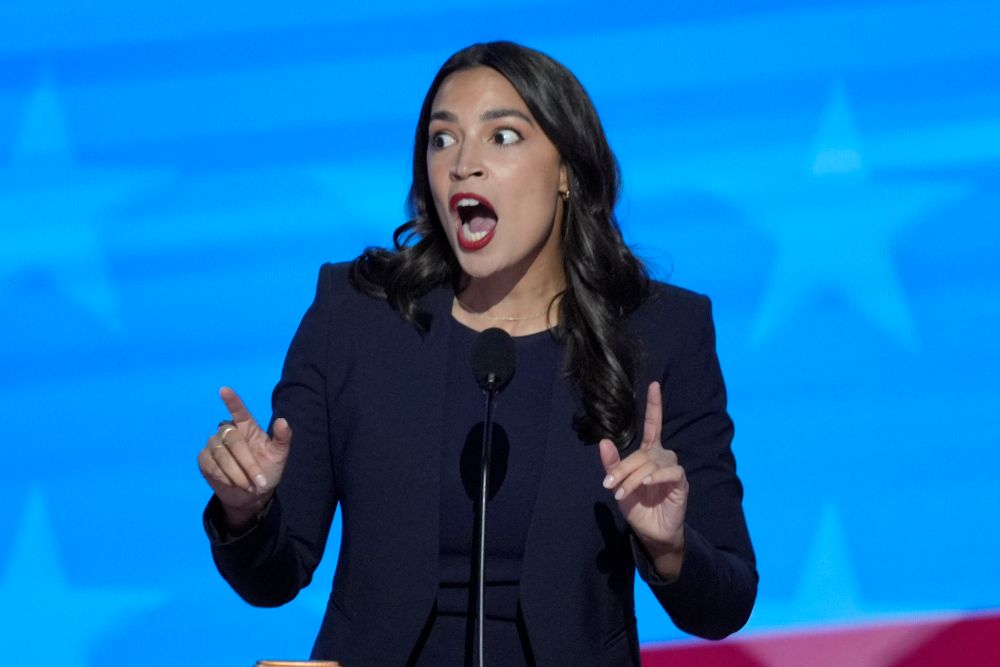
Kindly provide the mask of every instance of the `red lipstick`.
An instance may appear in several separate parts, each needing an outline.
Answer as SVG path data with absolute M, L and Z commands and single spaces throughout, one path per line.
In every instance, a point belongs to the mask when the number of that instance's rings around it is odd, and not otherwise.
M 474 193 L 457 193 L 449 199 L 449 207 L 452 214 L 457 220 L 456 238 L 460 247 L 468 251 L 475 251 L 488 245 L 494 236 L 498 221 L 498 217 L 490 202 L 486 198 Z

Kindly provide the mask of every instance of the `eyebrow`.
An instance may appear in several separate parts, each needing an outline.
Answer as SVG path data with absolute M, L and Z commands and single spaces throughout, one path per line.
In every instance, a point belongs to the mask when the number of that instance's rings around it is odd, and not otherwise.
M 528 115 L 519 110 L 511 108 L 498 108 L 485 111 L 480 117 L 480 121 L 489 121 L 511 116 L 521 118 L 534 128 L 534 122 Z M 432 113 L 429 120 L 439 120 L 447 122 L 458 122 L 458 117 L 452 112 L 444 110 L 440 110 Z

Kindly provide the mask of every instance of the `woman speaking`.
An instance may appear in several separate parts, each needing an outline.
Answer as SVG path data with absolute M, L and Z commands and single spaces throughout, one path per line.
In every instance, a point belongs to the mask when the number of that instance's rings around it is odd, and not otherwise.
M 471 45 L 446 60 L 427 92 L 417 122 L 408 206 L 412 219 L 395 231 L 393 250 L 369 249 L 351 263 L 322 266 L 315 297 L 291 344 L 273 400 L 270 428 L 261 428 L 231 388 L 219 392 L 231 415 L 208 440 L 197 460 L 214 494 L 203 517 L 215 561 L 224 578 L 252 605 L 273 606 L 288 602 L 309 582 L 323 552 L 334 511 L 342 511 L 343 530 L 332 593 L 311 655 L 347 665 L 463 665 L 473 660 L 475 479 L 483 428 L 483 397 L 468 363 L 478 332 L 497 327 L 512 335 L 518 369 L 496 404 L 492 438 L 484 601 L 487 665 L 639 665 L 633 592 L 636 571 L 679 628 L 702 637 L 721 638 L 743 627 L 755 601 L 757 577 L 731 445 L 732 434 L 708 298 L 648 279 L 645 269 L 624 243 L 613 212 L 619 191 L 617 164 L 587 92 L 567 69 L 544 54 L 509 42 Z

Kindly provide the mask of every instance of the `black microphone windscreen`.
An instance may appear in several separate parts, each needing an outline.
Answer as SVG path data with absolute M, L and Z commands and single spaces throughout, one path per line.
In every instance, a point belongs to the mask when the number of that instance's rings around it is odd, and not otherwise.
M 481 332 L 474 343 L 471 356 L 471 363 L 473 372 L 480 386 L 485 390 L 492 389 L 498 391 L 504 388 L 514 375 L 516 364 L 515 348 L 511 336 L 504 330 L 497 328 L 490 328 Z

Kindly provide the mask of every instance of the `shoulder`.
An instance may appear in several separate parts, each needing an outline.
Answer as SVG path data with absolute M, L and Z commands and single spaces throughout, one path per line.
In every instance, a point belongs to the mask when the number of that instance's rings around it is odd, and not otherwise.
M 319 270 L 316 293 L 316 304 L 335 310 L 339 318 L 350 318 L 355 315 L 369 316 L 374 312 L 392 311 L 386 301 L 366 294 L 353 285 L 350 278 L 352 261 L 331 263 L 324 263 Z
M 320 267 L 316 296 L 313 307 L 332 316 L 340 328 L 361 336 L 379 331 L 399 331 L 418 332 L 418 326 L 408 321 L 384 298 L 367 294 L 353 284 L 351 279 L 352 261 L 327 263 Z M 435 288 L 420 298 L 420 309 L 429 315 L 428 323 L 439 320 L 450 312 L 452 292 L 445 288 Z
M 385 301 L 367 295 L 356 289 L 350 282 L 350 262 L 324 263 L 319 269 L 314 298 L 303 318 L 300 330 L 309 332 L 309 338 L 326 348 L 351 347 L 350 341 L 374 330 L 384 328 L 402 319 Z
M 640 357 L 649 369 L 660 369 L 672 367 L 684 360 L 689 360 L 703 353 L 714 352 L 715 336 L 711 302 L 707 296 L 688 289 L 655 281 L 651 286 L 649 298 L 629 318 L 628 327 L 640 352 Z
M 354 296 L 374 300 L 354 288 L 350 280 L 352 261 L 345 261 L 333 263 L 325 263 L 320 267 L 318 280 L 317 291 L 324 291 L 325 295 L 337 300 L 352 299 Z
M 711 301 L 706 295 L 681 287 L 658 281 L 651 281 L 648 299 L 629 317 L 632 323 L 641 335 L 649 326 L 661 331 L 663 327 L 680 330 L 689 330 L 693 327 L 701 328 L 711 317 Z

